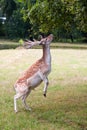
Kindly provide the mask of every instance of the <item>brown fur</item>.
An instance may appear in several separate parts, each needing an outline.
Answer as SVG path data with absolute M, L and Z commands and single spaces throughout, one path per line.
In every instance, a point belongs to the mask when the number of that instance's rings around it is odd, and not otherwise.
M 26 82 L 26 80 L 35 74 L 39 69 L 44 73 L 45 72 L 46 64 L 44 64 L 44 62 L 42 58 L 40 59 L 30 67 L 26 70 L 22 76 L 20 77 L 19 78 L 16 82 L 16 84 L 18 84 Z

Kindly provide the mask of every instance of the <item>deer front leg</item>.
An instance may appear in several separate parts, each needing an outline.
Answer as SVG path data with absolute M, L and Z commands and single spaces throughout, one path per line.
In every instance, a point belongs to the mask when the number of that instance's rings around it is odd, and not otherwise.
M 44 86 L 43 93 L 44 97 L 46 97 L 47 90 L 49 83 L 47 76 L 44 82 Z
M 39 70 L 39 75 L 44 82 L 44 86 L 43 93 L 44 97 L 46 97 L 47 90 L 49 82 L 47 77 L 40 71 L 42 70 Z

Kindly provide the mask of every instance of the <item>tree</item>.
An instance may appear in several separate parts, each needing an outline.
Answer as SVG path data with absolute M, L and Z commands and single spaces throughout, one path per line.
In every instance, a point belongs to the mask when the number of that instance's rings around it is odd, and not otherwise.
M 37 27 L 38 25 L 40 31 L 43 32 L 48 33 L 46 32 L 50 32 L 56 28 L 57 28 L 57 29 L 62 27 L 67 28 L 69 29 L 70 31 L 69 27 L 70 29 L 70 26 L 73 22 L 73 18 L 74 16 L 71 11 L 72 10 L 68 9 L 69 4 L 66 1 L 62 0 L 49 0 L 51 1 L 45 0 L 38 0 L 32 4 L 32 0 L 29 0 L 27 4 L 27 5 L 29 4 L 30 6 L 27 6 L 26 12 L 24 12 L 28 14 L 26 15 L 30 18 L 31 22 L 31 23 L 36 24 L 37 24 Z
M 30 19 L 33 24 L 35 24 L 35 22 L 38 26 L 40 31 L 44 32 L 48 32 L 53 30 L 57 28 L 62 28 L 60 27 L 66 28 L 67 31 L 71 31 L 72 33 L 71 29 L 73 24 L 75 24 L 76 27 L 83 31 L 87 31 L 87 21 L 86 23 L 87 19 L 86 15 L 87 13 L 87 1 L 85 0 L 82 1 L 82 0 L 52 0 L 48 1 L 50 0 L 37 0 L 33 2 L 33 0 L 29 0 L 24 2 L 27 4 L 27 10 L 26 8 L 27 15 Z M 19 1 L 23 1 L 25 0 L 21 0 Z
M 6 15 L 7 20 L 10 18 L 13 13 L 14 10 L 16 10 L 16 2 L 13 0 L 2 0 L 1 3 L 1 7 L 3 11 L 3 14 L 7 14 Z
M 12 15 L 6 23 L 5 28 L 6 26 L 6 31 L 7 37 L 11 38 L 9 39 L 13 39 L 22 38 L 29 37 L 30 34 L 31 36 L 31 25 L 29 20 L 28 18 L 25 22 L 23 19 L 23 15 L 24 14 L 20 13 L 20 8 L 18 8 L 18 9 L 14 11 Z
M 78 28 L 83 31 L 86 32 L 87 32 L 87 0 L 77 0 L 76 2 L 75 0 L 74 6 L 75 20 L 77 23 Z
M 87 16 L 86 18 L 87 10 L 87 4 L 86 0 L 49 0 L 51 1 L 47 0 L 1 0 L 0 3 L 2 2 L 2 6 L 3 12 L 5 12 L 7 17 L 8 23 L 9 21 L 9 26 L 13 24 L 12 19 L 14 22 L 14 19 L 15 18 L 15 26 L 17 30 L 16 21 L 17 20 L 21 22 L 22 21 L 23 23 L 27 25 L 27 21 L 30 24 L 29 29 L 31 31 L 31 35 L 37 36 L 39 33 L 43 33 L 47 34 L 52 32 L 56 34 L 57 37 L 57 34 L 62 35 L 64 36 L 62 37 L 70 38 L 72 42 L 74 37 L 80 33 L 78 32 L 83 32 L 83 35 L 86 36 L 87 34 Z M 20 15 L 23 18 L 21 21 L 18 19 L 18 16 L 16 19 L 16 16 Z M 19 27 L 20 29 L 21 30 L 24 25 Z M 20 10 L 20 11 L 17 10 L 21 9 Z M 65 33 L 65 34 L 63 33 L 64 31 Z M 19 14 L 17 14 L 18 12 Z M 13 15 L 14 17 L 13 19 Z M 31 29 L 30 27 L 31 25 Z M 15 12 L 17 13 L 14 13 Z M 28 28 L 27 29 L 28 31 Z

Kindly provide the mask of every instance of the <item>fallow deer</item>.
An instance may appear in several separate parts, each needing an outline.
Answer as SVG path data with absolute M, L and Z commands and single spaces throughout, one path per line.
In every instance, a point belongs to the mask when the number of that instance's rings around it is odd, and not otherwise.
M 37 62 L 33 64 L 30 68 L 26 70 L 22 76 L 20 77 L 19 78 L 16 82 L 14 86 L 16 93 L 16 95 L 14 97 L 14 108 L 15 112 L 19 111 L 17 109 L 17 99 L 21 98 L 25 107 L 27 110 L 31 110 L 30 107 L 27 106 L 26 101 L 27 96 L 30 94 L 31 90 L 32 90 L 36 87 L 43 81 L 44 83 L 43 95 L 46 97 L 46 94 L 48 85 L 49 81 L 48 83 L 48 77 L 47 79 L 49 72 L 50 74 L 51 68 L 51 57 L 50 48 L 50 44 L 53 39 L 53 35 L 51 33 L 48 37 L 44 38 L 43 38 L 39 41 L 33 41 L 35 42 L 30 41 L 26 41 L 24 45 L 26 49 L 27 49 L 33 46 L 34 45 L 42 45 L 43 49 L 43 54 L 42 58 L 36 61 Z

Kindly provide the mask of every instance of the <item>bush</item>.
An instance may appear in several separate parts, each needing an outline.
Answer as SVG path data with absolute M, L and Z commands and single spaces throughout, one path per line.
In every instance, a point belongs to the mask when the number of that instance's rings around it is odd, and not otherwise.
M 5 36 L 5 31 L 4 24 L 3 26 L 1 19 L 0 22 L 0 36 Z

